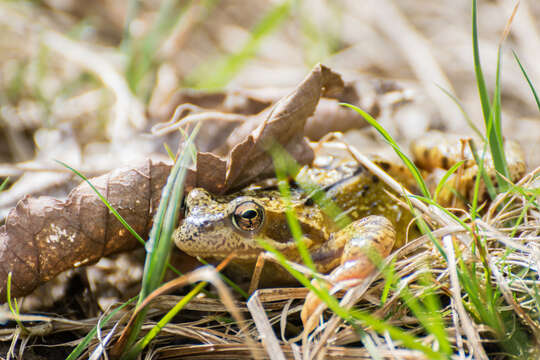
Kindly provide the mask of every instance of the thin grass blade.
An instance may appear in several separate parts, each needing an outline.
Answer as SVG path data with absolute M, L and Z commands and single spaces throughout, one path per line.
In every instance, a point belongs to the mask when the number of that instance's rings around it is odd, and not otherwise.
M 6 188 L 9 181 L 9 177 L 7 177 L 0 185 L 0 192 L 1 192 Z
M 494 94 L 494 99 L 492 109 L 492 115 L 490 119 L 493 123 L 486 127 L 490 130 L 487 135 L 494 166 L 497 172 L 496 176 L 498 181 L 499 189 L 502 192 L 507 191 L 508 185 L 506 181 L 498 174 L 503 174 L 505 178 L 510 178 L 510 174 L 508 168 L 504 151 L 502 132 L 501 115 L 501 89 L 500 78 L 501 46 L 499 46 L 497 56 L 496 84 Z
M 363 116 L 365 120 L 377 130 L 383 137 L 394 149 L 397 154 L 402 160 L 408 168 L 411 173 L 415 179 L 421 191 L 426 198 L 431 198 L 429 190 L 425 182 L 422 177 L 421 173 L 411 160 L 400 150 L 399 146 L 387 131 L 369 114 L 363 110 L 353 105 L 345 103 L 340 103 L 340 105 L 348 107 L 354 110 Z
M 478 36 L 477 11 L 477 0 L 472 0 L 472 29 L 473 51 L 474 67 L 477 85 L 482 108 L 482 110 L 485 122 L 487 123 L 491 112 L 491 107 L 482 69 L 480 59 Z
M 98 326 L 102 327 L 106 325 L 113 316 L 119 311 L 136 300 L 136 297 L 133 297 L 112 311 L 107 315 L 93 328 L 73 350 L 65 360 L 74 360 L 79 358 L 82 354 L 88 347 L 93 339 L 97 334 Z
M 139 295 L 138 304 L 142 303 L 148 294 L 149 294 L 159 286 L 165 273 L 165 266 L 168 262 L 172 241 L 172 234 L 176 226 L 178 220 L 179 210 L 183 193 L 183 187 L 188 165 L 191 159 L 188 149 L 193 142 L 201 124 L 197 124 L 189 138 L 185 142 L 184 147 L 170 173 L 161 198 L 149 239 L 145 246 L 147 253 L 144 267 L 142 284 Z M 147 312 L 144 308 L 138 315 L 134 322 L 125 346 L 125 350 L 130 349 L 135 342 Z
M 436 84 L 436 86 L 454 102 L 458 107 L 464 118 L 469 126 L 477 135 L 477 136 L 485 141 L 484 135 L 482 133 L 476 126 L 466 111 L 463 105 L 459 99 L 454 95 L 444 88 Z
M 515 51 L 512 51 L 513 55 L 521 70 L 533 94 L 536 103 L 539 110 L 540 112 L 540 100 L 533 84 L 522 64 L 518 56 Z
M 438 195 L 446 183 L 449 177 L 453 175 L 457 170 L 459 167 L 465 163 L 465 160 L 461 160 L 455 164 L 449 169 L 448 170 L 438 183 L 435 190 L 433 198 L 435 202 L 436 200 L 437 202 Z

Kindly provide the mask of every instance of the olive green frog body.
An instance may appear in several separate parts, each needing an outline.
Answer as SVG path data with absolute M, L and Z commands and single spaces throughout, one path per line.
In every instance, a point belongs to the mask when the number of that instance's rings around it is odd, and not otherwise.
M 391 195 L 392 191 L 378 178 L 354 162 L 342 162 L 339 166 L 328 168 L 303 167 L 297 175 L 294 184 L 301 184 L 290 189 L 290 199 L 284 199 L 275 187 L 252 187 L 233 194 L 215 196 L 200 188 L 193 189 L 188 195 L 185 202 L 185 216 L 181 225 L 174 233 L 174 241 L 180 249 L 190 255 L 218 259 L 224 258 L 234 252 L 236 261 L 253 264 L 263 250 L 258 240 L 264 240 L 282 253 L 289 260 L 299 263 L 300 257 L 286 218 L 286 210 L 289 202 L 301 228 L 304 241 L 319 272 L 330 273 L 329 278 L 331 282 L 354 279 L 362 280 L 375 270 L 374 258 L 384 259 L 394 247 L 403 246 L 409 230 L 409 237 L 415 239 L 419 231 L 413 226 L 409 226 L 413 219 L 409 210 L 399 205 Z M 445 206 L 456 205 L 454 188 L 464 195 L 461 199 L 470 199 L 478 170 L 470 156 L 454 149 L 462 144 L 433 133 L 430 141 L 413 145 L 412 152 L 426 169 L 443 168 L 447 169 L 462 158 L 466 158 L 464 174 L 453 174 L 448 180 L 449 187 L 443 187 L 438 202 Z M 525 163 L 518 147 L 509 143 L 507 152 L 512 182 L 520 178 L 525 170 Z M 413 182 L 404 167 L 385 161 L 377 161 L 379 166 L 410 189 Z M 302 320 L 306 323 L 320 301 L 313 293 L 309 293 L 302 312 Z M 495 176 L 491 159 L 487 158 L 485 164 L 488 176 Z M 269 274 L 277 280 L 285 273 L 277 271 Z

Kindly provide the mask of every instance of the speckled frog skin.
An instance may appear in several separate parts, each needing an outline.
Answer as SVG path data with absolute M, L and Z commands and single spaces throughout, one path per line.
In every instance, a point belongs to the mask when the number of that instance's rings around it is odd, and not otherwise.
M 320 272 L 327 272 L 339 265 L 344 247 L 348 241 L 345 237 L 355 238 L 351 233 L 355 226 L 351 226 L 355 221 L 373 215 L 380 215 L 389 220 L 371 218 L 367 220 L 389 224 L 390 231 L 383 226 L 377 236 L 381 237 L 385 248 L 391 249 L 395 242 L 393 227 L 399 231 L 398 243 L 403 243 L 407 226 L 411 220 L 409 212 L 401 207 L 386 193 L 387 187 L 377 178 L 355 163 L 349 162 L 331 170 L 304 167 L 296 178 L 297 183 L 315 184 L 324 189 L 321 193 L 337 207 L 333 212 L 337 216 L 333 216 L 323 209 L 309 192 L 298 187 L 291 189 L 291 206 L 300 224 L 306 243 Z M 254 261 L 262 250 L 257 239 L 264 239 L 294 262 L 300 259 L 287 222 L 285 212 L 286 202 L 277 190 L 269 188 L 254 188 L 223 196 L 213 196 L 204 189 L 196 188 L 189 193 L 185 202 L 186 214 L 182 224 L 174 234 L 174 240 L 179 248 L 190 255 L 215 258 L 224 258 L 235 250 L 237 259 Z

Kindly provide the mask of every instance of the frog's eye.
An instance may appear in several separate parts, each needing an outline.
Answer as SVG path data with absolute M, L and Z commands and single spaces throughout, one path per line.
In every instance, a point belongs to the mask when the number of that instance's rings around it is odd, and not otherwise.
M 232 221 L 234 225 L 238 230 L 245 231 L 249 231 L 249 232 L 258 230 L 262 225 L 264 221 L 264 211 L 263 207 L 252 200 L 241 203 L 236 207 L 232 216 Z

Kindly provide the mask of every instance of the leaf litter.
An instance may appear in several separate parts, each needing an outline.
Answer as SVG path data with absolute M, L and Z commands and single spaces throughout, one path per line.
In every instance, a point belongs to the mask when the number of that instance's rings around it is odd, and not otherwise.
M 538 207 L 534 200 L 538 193 L 538 170 L 535 170 L 520 183 L 521 188 L 506 195 L 511 200 L 503 206 L 503 195 L 492 202 L 482 220 L 478 220 L 479 237 L 490 255 L 484 262 L 471 248 L 476 242 L 458 226 L 442 217 L 439 209 L 428 207 L 422 212 L 425 219 L 441 227 L 433 233 L 438 237 L 447 236 L 445 246 L 470 263 L 475 263 L 478 276 L 487 284 L 506 284 L 500 288 L 507 303 L 519 313 L 528 330 L 533 334 L 538 312 L 536 294 L 530 290 L 538 288 L 538 263 L 540 258 L 538 245 Z M 480 346 L 491 347 L 485 342 L 494 340 L 494 330 L 477 319 L 481 314 L 460 312 L 458 307 L 462 293 L 454 287 L 451 278 L 456 275 L 460 265 L 447 268 L 446 262 L 434 251 L 427 238 L 423 237 L 409 244 L 395 255 L 395 273 L 400 281 L 395 289 L 391 289 L 388 300 L 380 307 L 380 296 L 384 291 L 382 282 L 374 282 L 361 297 L 358 308 L 373 312 L 396 325 L 404 327 L 419 335 L 422 341 L 436 348 L 437 344 L 431 336 L 425 334 L 417 319 L 403 306 L 399 291 L 406 285 L 410 286 L 414 295 L 419 297 L 427 290 L 419 281 L 423 272 L 431 272 L 435 278 L 436 292 L 443 298 L 451 292 L 456 296 L 450 304 L 443 304 L 442 312 L 449 325 L 448 330 L 457 354 L 479 354 Z M 220 301 L 202 297 L 191 301 L 186 316 L 181 323 L 171 323 L 157 340 L 166 342 L 173 336 L 189 339 L 189 344 L 170 347 L 157 347 L 148 355 L 168 358 L 222 356 L 232 358 L 251 358 L 252 354 L 235 324 L 228 318 L 206 313 L 212 309 L 218 312 L 225 311 Z M 340 358 L 368 357 L 372 354 L 358 344 L 367 338 L 351 327 L 333 319 L 339 326 L 333 333 L 324 321 L 317 334 L 328 330 L 323 336 L 316 335 L 309 338 L 310 354 L 315 357 Z M 289 316 L 299 311 L 301 302 L 288 301 L 297 298 L 302 299 L 305 293 L 285 289 L 275 289 L 279 294 L 262 300 L 269 321 L 281 329 L 280 345 L 285 356 L 301 358 L 302 348 L 298 345 L 285 342 L 294 331 L 295 321 Z M 376 342 L 378 354 L 382 357 L 422 358 L 422 354 L 412 350 L 406 350 L 390 338 L 367 329 L 367 336 Z M 59 318 L 48 318 L 55 328 L 35 326 L 33 334 L 45 336 L 64 331 L 87 331 L 101 319 L 91 318 L 71 323 Z M 280 98 L 282 94 L 257 100 L 254 107 L 237 113 L 250 116 L 229 127 L 232 134 L 238 125 L 255 118 L 260 123 L 268 118 L 256 115 L 266 110 Z M 150 180 L 158 182 L 160 176 L 152 172 L 153 167 L 163 167 L 165 175 L 169 166 L 149 161 L 145 166 L 126 168 L 128 174 L 135 169 L 142 174 L 131 189 L 139 190 L 137 186 Z M 162 301 L 152 303 L 151 316 L 159 316 L 179 300 L 179 296 L 164 296 Z M 531 138 L 537 128 L 536 119 L 520 119 L 515 129 Z M 210 144 L 206 150 L 215 154 L 219 164 L 228 163 L 227 152 L 242 139 L 238 139 L 216 151 Z M 376 50 L 377 67 L 381 58 L 399 58 L 376 44 L 372 47 L 362 44 L 362 51 Z M 198 103 L 203 112 L 211 108 L 230 113 L 236 111 L 220 107 L 219 100 L 212 103 Z M 42 203 L 51 213 L 58 207 L 72 208 L 60 204 L 66 200 L 46 201 Z M 38 232 L 46 227 L 38 222 L 28 221 L 26 230 Z M 493 270 L 493 281 L 485 271 L 498 263 L 507 264 L 499 273 Z M 15 332 L 9 327 L 0 331 L 1 336 L 7 340 L 15 338 Z M 144 209 L 141 214 L 132 216 L 138 219 L 148 219 L 152 210 Z M 159 191 L 150 192 L 140 199 L 159 199 Z M 221 189 L 226 189 L 227 177 L 225 165 L 225 175 L 219 175 Z M 22 212 L 30 216 L 33 205 L 20 206 Z M 253 324 L 250 328 L 251 333 L 264 338 L 269 333 L 257 333 Z M 99 189 L 116 186 L 104 179 Z M 234 304 L 242 311 L 248 311 L 242 300 Z M 443 62 L 456 62 L 456 58 L 445 56 Z M 85 261 L 84 256 L 72 261 L 74 265 Z M 319 103 L 319 107 L 334 99 L 324 98 Z M 259 344 L 258 353 L 263 357 L 267 354 Z M 108 240 L 102 239 L 98 244 L 104 249 Z M 128 247 L 137 245 L 132 239 L 125 242 Z M 306 136 L 310 134 L 308 118 L 305 129 Z M 104 213 L 104 208 L 96 207 L 96 214 Z M 235 93 L 230 91 L 219 94 L 226 97 Z M 89 191 L 83 196 L 96 200 Z M 478 334 L 477 340 L 467 332 L 472 331 Z M 397 23 L 387 22 L 383 26 L 392 27 Z M 516 34 L 518 39 L 531 30 Z M 431 12 L 430 7 L 424 7 L 422 11 Z M 313 127 L 315 131 L 321 128 L 320 124 Z M 513 220 L 520 225 L 511 226 Z M 26 198 L 23 203 L 34 201 Z M 110 331 L 108 324 L 103 331 Z M 457 16 L 450 11 L 448 16 Z M 107 223 L 107 228 L 115 228 Z
M 83 183 L 73 190 L 65 201 L 45 197 L 24 199 L 10 212 L 5 225 L 0 228 L 1 249 L 0 260 L 3 282 L 11 270 L 13 275 L 12 296 L 23 296 L 64 270 L 94 263 L 102 257 L 134 248 L 138 244 L 111 214 L 87 184 Z M 216 193 L 224 193 L 265 177 L 273 177 L 271 158 L 266 151 L 272 141 L 277 141 L 292 154 L 300 164 L 309 164 L 314 158 L 313 150 L 302 134 L 307 118 L 312 114 L 324 90 L 334 89 L 343 85 L 341 78 L 328 68 L 318 65 L 290 95 L 277 102 L 265 115 L 265 120 L 252 130 L 245 139 L 231 148 L 225 158 L 209 152 L 197 153 L 197 165 L 188 176 L 187 187 L 202 186 Z M 134 168 L 119 169 L 91 181 L 137 232 L 144 236 L 149 231 L 152 217 L 159 200 L 170 166 L 148 160 L 145 164 Z M 266 310 L 266 316 L 252 317 L 260 330 L 280 348 L 280 353 L 287 357 L 295 353 L 295 345 L 284 345 L 273 333 L 273 324 L 287 329 L 290 315 L 299 312 L 301 306 L 290 301 L 305 298 L 306 289 L 264 289 L 257 293 L 257 302 L 251 305 L 237 302 L 233 306 L 242 312 Z M 443 258 L 433 250 L 424 236 L 408 244 L 393 256 L 398 289 L 407 286 L 413 290 L 413 296 L 420 297 L 428 289 L 414 286 L 429 268 L 440 285 L 450 280 L 451 276 Z M 234 354 L 239 358 L 263 355 L 269 348 L 261 347 L 254 349 L 246 343 L 240 333 L 234 336 L 226 335 L 233 323 L 227 324 L 213 317 L 201 321 L 164 329 L 164 334 L 175 334 L 196 340 L 203 336 L 214 341 L 212 348 L 213 354 Z M 340 320 L 334 316 L 326 326 L 316 329 L 314 335 L 304 339 L 304 351 L 312 356 L 324 354 L 329 358 L 341 358 L 367 356 L 367 349 L 334 347 L 324 345 L 328 340 L 337 345 L 359 341 L 361 337 L 348 326 L 336 332 Z M 509 257 L 504 252 L 497 250 L 499 240 L 514 249 L 509 258 L 524 270 L 531 271 L 536 269 L 518 253 L 528 250 L 529 237 L 518 231 L 520 238 L 506 239 L 501 233 L 509 230 L 497 229 L 492 220 L 502 213 L 493 206 L 488 210 L 489 218 L 483 222 L 477 222 L 480 236 L 484 237 L 491 254 L 489 262 L 492 269 L 499 257 Z M 418 325 L 417 320 L 391 311 L 400 301 L 399 291 L 394 293 L 381 309 L 376 309 L 384 283 L 375 282 L 370 286 L 364 283 L 363 291 L 347 299 L 349 306 L 360 301 L 360 308 L 372 311 L 397 324 Z M 517 301 L 511 301 L 523 320 L 537 332 L 536 323 L 527 313 L 534 310 L 526 287 L 504 285 L 501 289 L 505 297 L 521 293 Z M 448 238 L 467 236 L 460 227 L 431 207 L 421 206 L 425 218 L 440 228 L 433 233 Z M 157 350 L 157 354 L 174 357 L 205 354 L 208 349 L 203 345 L 191 345 Z M 466 343 L 460 334 L 472 320 L 466 313 L 461 312 L 461 328 L 451 327 L 446 331 L 456 337 L 456 344 L 466 349 L 482 346 L 471 338 Z M 186 310 L 194 312 L 224 311 L 219 301 L 202 298 L 192 300 Z M 166 310 L 181 297 L 166 295 L 158 298 L 159 302 L 153 305 L 151 314 Z M 506 221 L 518 215 L 520 196 L 514 196 L 512 202 L 502 209 L 503 213 L 514 214 L 506 217 Z M 456 249 L 463 257 L 472 259 L 478 257 L 469 248 L 458 244 Z M 407 356 L 422 356 L 412 350 L 393 349 L 388 354 Z M 519 227 L 528 229 L 536 211 L 534 205 Z M 510 274 L 495 272 L 498 282 L 506 283 Z M 206 325 L 216 322 L 224 330 L 218 331 Z M 380 178 L 394 186 L 392 179 L 381 173 Z M 443 296 L 448 290 L 438 285 L 435 290 Z M 480 335 L 489 335 L 490 329 L 477 329 Z M 247 320 L 246 329 L 254 330 L 252 320 Z M 442 311 L 450 314 L 453 307 L 448 305 Z M 371 337 L 380 337 L 376 333 L 369 331 Z M 527 189 L 527 183 L 521 182 L 520 186 Z M 529 181 L 535 180 L 534 175 L 529 175 Z M 445 246 L 451 252 L 451 242 Z M 5 285 L 0 294 L 5 297 Z M 71 328 L 85 327 L 81 323 Z

